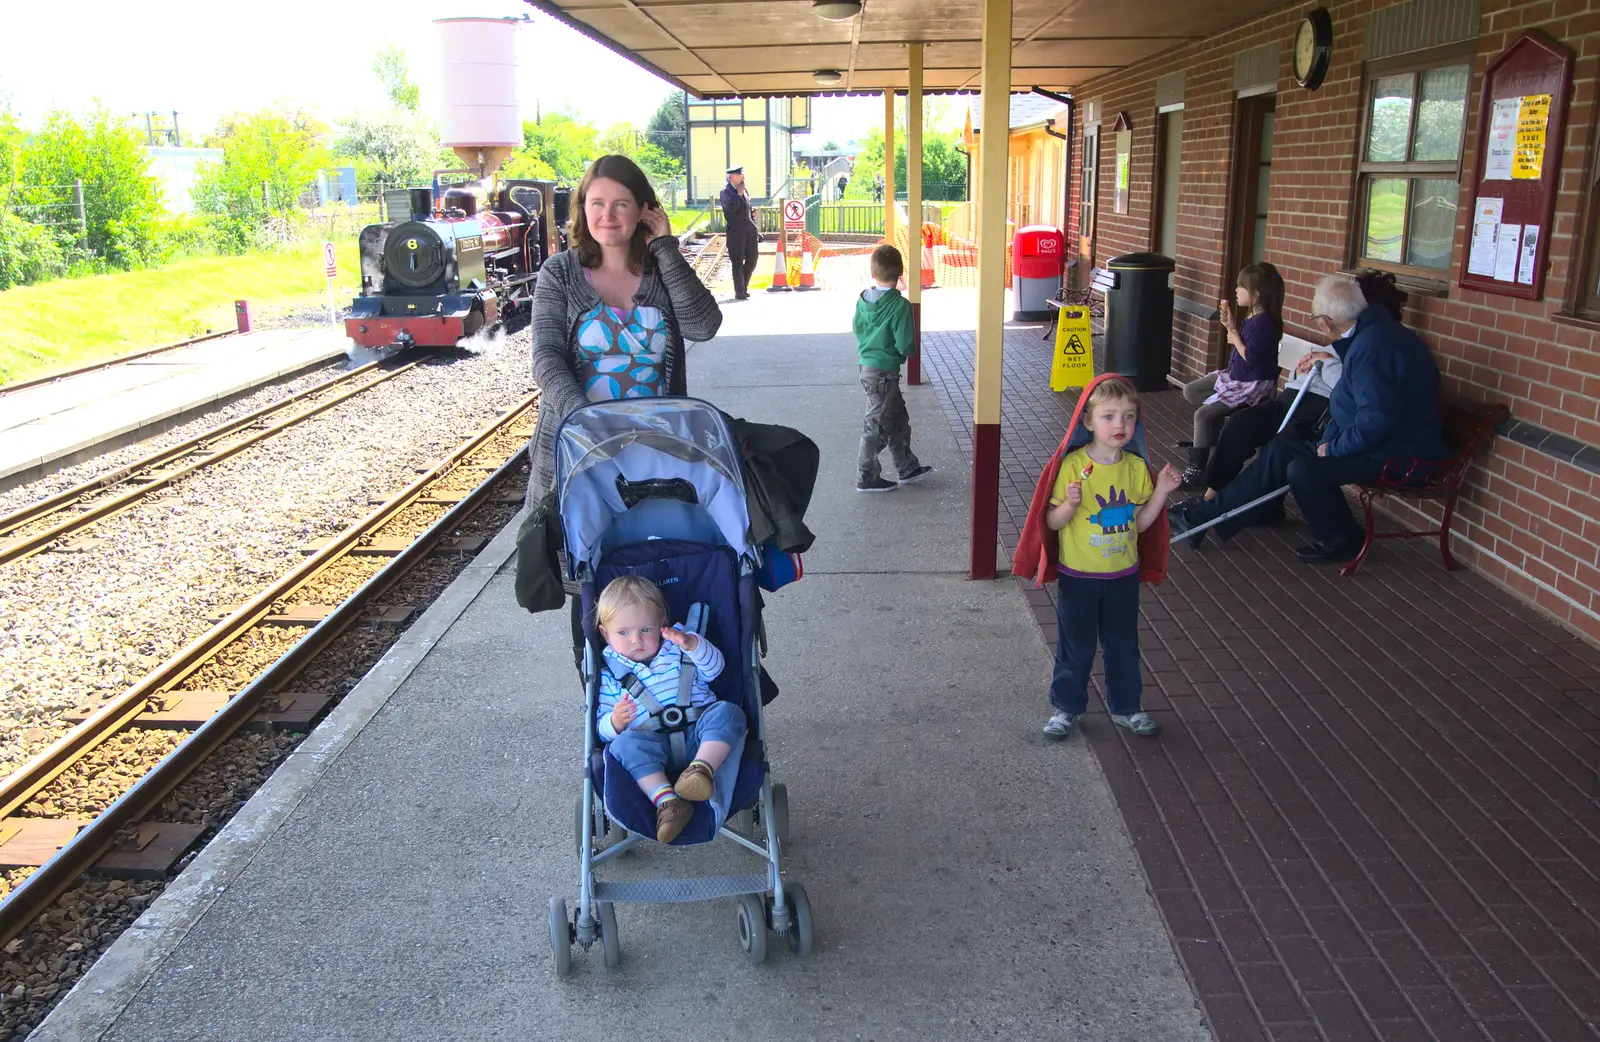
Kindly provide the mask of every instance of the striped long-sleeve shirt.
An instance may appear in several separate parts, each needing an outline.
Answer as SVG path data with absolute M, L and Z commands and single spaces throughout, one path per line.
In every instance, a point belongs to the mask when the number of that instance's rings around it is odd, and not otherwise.
M 664 641 L 658 653 L 647 663 L 634 662 L 607 647 L 601 652 L 605 667 L 601 672 L 596 724 L 599 736 L 606 743 L 618 736 L 612 722 L 612 712 L 625 693 L 620 680 L 631 672 L 663 707 L 677 704 L 683 658 L 687 658 L 696 670 L 690 697 L 690 706 L 708 705 L 716 701 L 708 685 L 724 669 L 724 656 L 710 641 L 701 637 L 694 652 L 687 652 L 669 641 Z M 629 728 L 641 726 L 645 718 L 643 706 Z

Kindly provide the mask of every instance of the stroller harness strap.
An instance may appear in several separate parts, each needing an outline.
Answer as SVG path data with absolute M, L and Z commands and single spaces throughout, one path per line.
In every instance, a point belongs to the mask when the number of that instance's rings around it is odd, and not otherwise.
M 699 670 L 686 654 L 681 656 L 675 705 L 664 706 L 631 670 L 619 680 L 619 685 L 644 709 L 646 725 L 649 729 L 668 735 L 672 762 L 687 765 L 687 749 L 684 733 L 700 718 L 705 707 L 691 705 L 694 682 Z M 703 639 L 708 610 L 704 603 L 696 603 L 691 608 L 683 629 Z

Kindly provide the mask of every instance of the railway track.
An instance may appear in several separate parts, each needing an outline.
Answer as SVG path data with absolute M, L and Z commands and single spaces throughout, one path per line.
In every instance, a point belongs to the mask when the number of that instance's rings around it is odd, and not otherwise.
M 703 284 L 710 285 L 717 275 L 718 269 L 726 253 L 726 238 L 724 234 L 718 233 L 713 235 L 703 243 L 698 251 L 691 259 L 691 265 L 696 275 Z
M 146 349 L 69 369 L 52 372 L 26 380 L 0 386 L 0 396 L 16 391 L 39 386 L 109 368 L 135 360 L 222 338 L 236 335 L 235 329 L 210 333 L 171 344 Z
M 306 560 L 233 611 L 126 690 L 98 705 L 82 707 L 80 723 L 0 783 L 0 870 L 34 869 L 0 901 L 0 945 L 6 945 L 90 868 L 161 876 L 204 834 L 203 826 L 148 821 L 156 806 L 242 726 L 309 728 L 333 700 L 333 692 L 298 692 L 291 687 L 333 642 L 357 623 L 396 626 L 409 618 L 411 606 L 383 603 L 385 594 L 437 549 L 472 553 L 477 545 L 453 534 L 469 515 L 491 503 L 521 498 L 499 489 L 520 469 L 538 405 L 533 393 L 461 443 L 450 454 L 338 535 L 305 548 Z M 185 735 L 153 768 L 141 773 L 92 820 L 39 813 L 52 805 L 51 788 L 119 733 L 140 729 L 177 730 Z
M 171 484 L 288 429 L 396 377 L 429 359 L 431 354 L 387 370 L 375 361 L 304 389 L 274 403 L 233 420 L 0 517 L 0 564 L 43 552 L 79 530 L 124 511 Z

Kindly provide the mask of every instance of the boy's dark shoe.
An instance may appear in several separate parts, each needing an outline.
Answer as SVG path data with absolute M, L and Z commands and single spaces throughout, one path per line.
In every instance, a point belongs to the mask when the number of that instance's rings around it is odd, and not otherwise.
M 704 762 L 695 761 L 683 770 L 674 786 L 674 790 L 682 799 L 697 802 L 705 802 L 711 798 L 714 788 L 712 771 Z
M 856 487 L 856 492 L 869 493 L 889 492 L 898 488 L 898 482 L 890 481 L 880 478 L 859 481 Z
M 930 465 L 921 465 L 908 474 L 901 475 L 898 480 L 898 484 L 909 484 L 920 480 L 933 472 L 934 468 Z
M 687 800 L 680 798 L 673 798 L 664 800 L 657 808 L 657 829 L 656 838 L 659 843 L 668 844 L 680 834 L 693 816 L 693 805 Z

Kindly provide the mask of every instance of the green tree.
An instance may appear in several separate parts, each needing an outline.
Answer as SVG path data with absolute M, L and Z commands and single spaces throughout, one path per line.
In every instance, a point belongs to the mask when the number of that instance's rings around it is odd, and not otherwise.
M 426 183 L 439 157 L 440 147 L 434 128 L 419 115 L 401 110 L 391 110 L 382 114 L 357 116 L 347 120 L 333 148 L 333 155 L 353 159 L 359 182 L 383 182 L 391 186 Z M 449 167 L 459 165 L 459 159 L 452 155 Z
M 388 45 L 379 49 L 374 60 L 373 71 L 383 83 L 388 96 L 395 106 L 414 113 L 420 109 L 420 88 L 410 77 L 408 60 L 403 52 L 393 45 Z
M 612 125 L 598 137 L 597 146 L 599 155 L 618 154 L 635 158 L 640 146 L 640 134 L 632 124 L 625 122 L 620 122 Z
M 927 133 L 923 139 L 923 175 L 924 197 L 929 200 L 964 200 L 966 196 L 966 157 L 956 150 L 954 136 L 945 133 L 935 134 Z M 881 130 L 873 128 L 868 133 L 856 161 L 847 194 L 851 198 L 871 198 L 872 185 L 884 168 L 884 142 Z M 895 150 L 895 183 L 898 196 L 904 194 L 907 174 L 906 145 L 903 133 L 897 132 Z
M 593 126 L 577 122 L 569 113 L 556 113 L 544 116 L 539 122 L 524 122 L 524 146 L 514 153 L 507 164 L 508 176 L 552 178 L 575 184 L 582 176 L 588 163 L 600 154 L 597 131 Z
M 158 257 L 157 230 L 163 212 L 157 180 L 149 174 L 143 139 L 136 130 L 102 107 L 91 111 L 82 122 L 66 111 L 50 114 L 42 128 L 24 139 L 16 158 L 18 203 L 60 216 L 71 212 L 61 204 L 71 202 L 74 182 L 83 181 L 84 218 L 82 232 L 83 245 L 106 266 L 126 269 L 149 263 Z M 57 235 L 71 242 L 80 236 L 75 213 L 55 225 Z
M 328 128 L 301 112 L 265 110 L 256 113 L 236 114 L 225 119 L 206 144 L 223 150 L 223 162 L 203 167 L 194 190 L 194 201 L 199 211 L 221 216 L 230 224 L 226 245 L 239 250 L 250 245 L 252 232 L 260 229 L 267 215 L 291 215 L 329 157 L 323 143 Z
M 685 119 L 686 93 L 680 90 L 672 92 L 662 102 L 647 124 L 645 135 L 647 141 L 678 162 L 680 172 L 687 162 L 687 129 Z
M 652 142 L 647 141 L 641 145 L 633 157 L 651 178 L 662 180 L 683 177 L 683 163 Z

